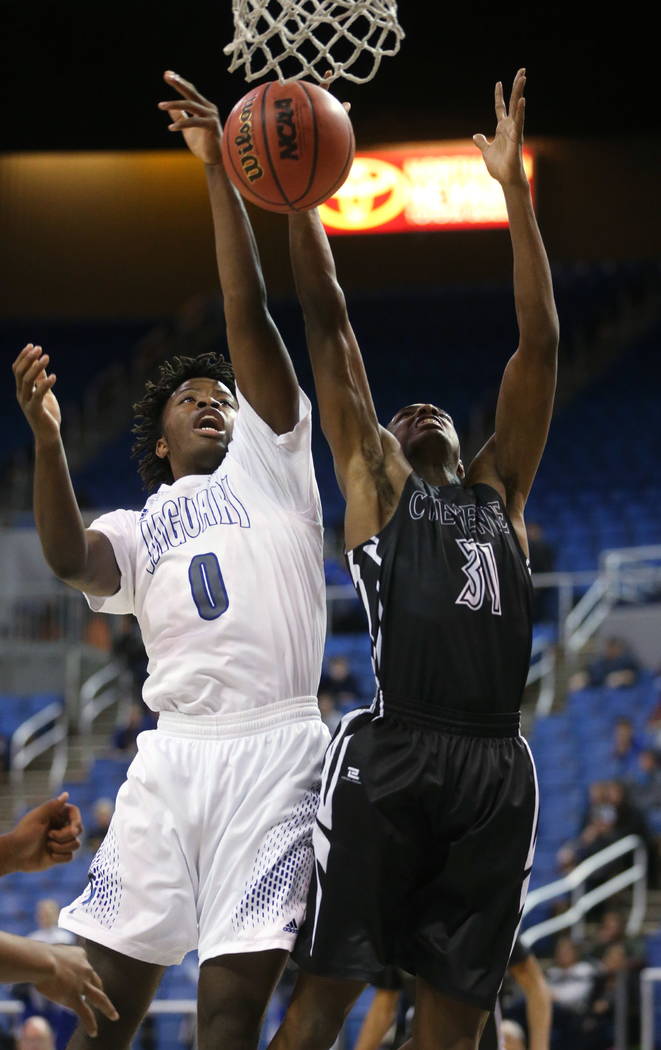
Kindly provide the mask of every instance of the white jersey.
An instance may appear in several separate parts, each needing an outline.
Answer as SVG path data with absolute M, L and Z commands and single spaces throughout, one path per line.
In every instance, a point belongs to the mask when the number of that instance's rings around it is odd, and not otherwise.
M 321 509 L 311 456 L 311 402 L 299 391 L 299 420 L 291 433 L 276 435 L 237 390 L 239 409 L 227 454 L 214 474 L 186 476 L 150 495 L 142 511 L 118 510 L 98 517 L 90 526 L 110 539 L 121 575 L 120 589 L 110 597 L 86 596 L 92 610 L 137 616 L 150 665 L 142 696 L 152 710 L 207 715 L 232 714 L 287 699 L 316 696 L 320 674 L 326 621 Z

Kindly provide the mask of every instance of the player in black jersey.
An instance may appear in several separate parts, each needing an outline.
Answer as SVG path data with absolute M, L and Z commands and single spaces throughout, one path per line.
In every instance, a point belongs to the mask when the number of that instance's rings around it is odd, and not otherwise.
M 332 1043 L 343 1016 L 364 983 L 392 964 L 418 977 L 412 1045 L 418 1050 L 474 1050 L 504 975 L 523 906 L 533 856 L 537 817 L 536 777 L 529 750 L 519 731 L 519 708 L 530 658 L 532 601 L 523 510 L 546 442 L 556 383 L 558 325 L 548 262 L 536 221 L 522 161 L 525 70 L 517 72 L 507 110 L 500 83 L 495 87 L 497 126 L 494 141 L 474 136 L 489 172 L 504 188 L 514 260 L 514 292 L 520 340 L 504 372 L 497 405 L 495 433 L 466 470 L 450 414 L 426 401 L 401 408 L 385 430 L 379 423 L 322 224 L 314 211 L 290 216 L 290 246 L 297 289 L 303 309 L 322 422 L 346 500 L 345 537 L 352 576 L 368 613 L 378 690 L 373 708 L 345 715 L 327 752 L 314 842 L 316 863 L 305 925 L 294 955 L 304 972 L 271 1050 L 323 1050 Z

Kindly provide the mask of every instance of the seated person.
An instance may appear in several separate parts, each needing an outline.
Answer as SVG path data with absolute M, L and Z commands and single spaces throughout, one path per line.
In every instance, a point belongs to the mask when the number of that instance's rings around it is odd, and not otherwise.
M 589 663 L 587 668 L 571 676 L 569 683 L 570 691 L 603 686 L 614 689 L 628 687 L 636 684 L 641 670 L 639 662 L 624 641 L 615 637 L 610 637 L 605 640 L 602 653 Z

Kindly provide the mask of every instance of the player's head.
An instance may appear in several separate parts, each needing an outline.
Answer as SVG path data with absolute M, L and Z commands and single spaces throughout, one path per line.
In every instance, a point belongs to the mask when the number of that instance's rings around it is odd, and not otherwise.
M 426 468 L 440 468 L 448 475 L 459 480 L 464 477 L 464 469 L 460 454 L 460 444 L 458 435 L 451 417 L 446 411 L 430 403 L 414 403 L 399 409 L 392 418 L 387 428 L 398 440 L 404 454 L 413 467 L 424 476 Z
M 208 474 L 214 471 L 225 456 L 231 437 L 237 409 L 234 375 L 231 365 L 220 354 L 208 353 L 192 357 L 175 357 L 160 366 L 158 380 L 146 384 L 145 395 L 134 407 L 135 418 L 133 454 L 138 460 L 138 470 L 147 492 L 153 492 L 163 483 L 170 484 L 180 477 L 192 474 Z

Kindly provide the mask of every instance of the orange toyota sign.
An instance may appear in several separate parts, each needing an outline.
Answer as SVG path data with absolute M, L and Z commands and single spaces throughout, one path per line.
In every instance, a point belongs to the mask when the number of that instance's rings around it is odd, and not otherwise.
M 471 141 L 449 144 L 429 144 L 390 148 L 356 155 L 348 178 L 336 194 L 319 207 L 322 222 L 329 234 L 380 233 L 504 227 L 508 224 L 502 188 L 487 172 L 481 154 Z M 524 164 L 527 176 L 534 190 L 534 157 L 530 150 L 524 149 Z

